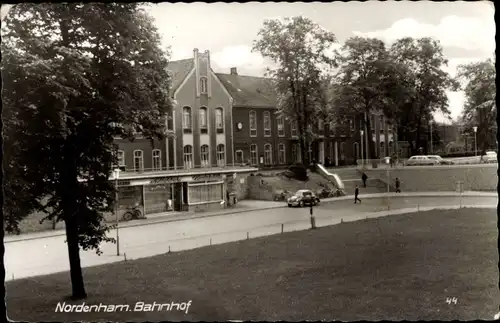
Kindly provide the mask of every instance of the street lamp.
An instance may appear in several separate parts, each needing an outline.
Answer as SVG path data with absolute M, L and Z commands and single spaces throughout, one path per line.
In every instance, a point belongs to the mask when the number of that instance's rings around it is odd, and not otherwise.
M 360 130 L 361 152 L 362 166 L 364 166 L 364 145 L 363 147 L 364 131 L 362 130 Z
M 475 156 L 477 156 L 477 131 L 478 127 L 476 126 L 473 127 L 473 128 L 475 139 Z
M 386 169 L 387 183 L 387 194 L 388 192 L 387 200 L 387 204 L 389 211 L 390 209 L 390 194 L 389 196 L 390 190 L 390 172 L 389 174 L 390 169 L 389 165 L 387 165 Z M 386 164 L 389 164 L 390 163 L 390 159 L 388 158 L 385 159 Z
M 116 232 L 117 255 L 118 256 L 120 255 L 119 248 L 119 226 L 118 207 L 118 184 L 119 174 L 121 170 L 119 168 L 115 168 L 113 171 L 115 182 L 115 210 Z

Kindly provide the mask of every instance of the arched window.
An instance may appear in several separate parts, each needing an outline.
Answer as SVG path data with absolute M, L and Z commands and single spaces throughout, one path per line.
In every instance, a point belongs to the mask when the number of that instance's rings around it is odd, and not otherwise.
M 271 165 L 272 163 L 272 148 L 271 144 L 265 144 L 264 147 L 264 161 L 265 165 Z
M 220 168 L 221 167 L 225 166 L 225 147 L 223 144 L 219 144 L 217 147 L 216 156 L 217 154 L 217 164 Z
M 141 172 L 144 170 L 143 151 L 141 150 L 134 150 L 133 155 L 134 153 L 134 171 L 137 172 Z
M 189 169 L 193 167 L 193 147 L 190 145 L 186 145 L 183 150 L 184 156 L 184 167 L 187 169 Z
M 268 137 L 271 136 L 271 118 L 270 113 L 269 111 L 265 111 L 264 114 L 264 136 Z
M 249 112 L 249 125 L 250 137 L 256 137 L 257 135 L 257 121 L 256 112 L 253 110 Z
M 183 108 L 183 129 L 191 131 L 192 127 L 192 119 L 191 108 L 187 106 Z
M 160 171 L 161 169 L 161 150 L 159 149 L 154 149 L 152 152 L 152 157 L 153 171 Z
M 207 108 L 205 107 L 201 107 L 199 111 L 199 117 L 200 127 L 201 133 L 207 133 L 208 125 Z
M 202 145 L 201 147 L 201 151 L 200 155 L 201 159 L 201 166 L 203 167 L 207 167 L 210 165 L 209 150 L 209 146 L 207 145 Z
M 208 85 L 207 78 L 205 77 L 200 77 L 200 91 L 202 94 L 206 94 L 208 91 Z
M 285 146 L 282 142 L 278 147 L 278 160 L 279 164 L 285 164 L 286 162 Z
M 223 110 L 223 108 L 219 107 L 216 110 L 216 125 L 217 133 L 223 133 L 224 129 Z
M 258 165 L 258 149 L 256 144 L 251 144 L 250 147 L 250 161 L 251 165 Z

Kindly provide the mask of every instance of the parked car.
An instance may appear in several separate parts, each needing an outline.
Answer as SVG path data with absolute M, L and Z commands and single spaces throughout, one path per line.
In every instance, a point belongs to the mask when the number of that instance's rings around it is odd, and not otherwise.
M 434 160 L 438 162 L 438 164 L 443 165 L 451 165 L 455 163 L 452 161 L 443 159 L 441 156 L 437 155 L 427 155 L 428 158 Z
M 482 156 L 482 162 L 485 163 L 497 163 L 498 161 L 497 157 L 497 153 L 494 151 L 486 151 L 485 155 Z
M 417 156 L 413 156 L 408 159 L 406 163 L 407 166 L 414 166 L 433 165 L 437 165 L 440 163 L 436 160 L 431 159 L 427 156 L 423 155 L 419 155 Z
M 288 207 L 297 206 L 302 207 L 306 205 L 316 205 L 320 203 L 320 200 L 312 191 L 308 190 L 300 190 L 296 192 L 294 196 L 290 197 L 287 201 Z

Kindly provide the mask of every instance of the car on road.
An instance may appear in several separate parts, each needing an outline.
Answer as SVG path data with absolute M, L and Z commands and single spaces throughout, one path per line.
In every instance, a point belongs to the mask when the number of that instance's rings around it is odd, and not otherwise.
M 297 206 L 302 207 L 306 205 L 312 205 L 312 206 L 316 205 L 320 203 L 320 199 L 310 190 L 298 190 L 295 194 L 287 200 L 288 207 Z
M 423 155 L 419 155 L 417 156 L 413 156 L 409 158 L 406 162 L 406 166 L 421 166 L 428 165 L 426 166 L 433 165 L 439 165 L 439 162 L 436 160 L 432 159 L 427 156 Z
M 483 163 L 497 163 L 498 161 L 497 157 L 497 153 L 494 151 L 486 151 L 485 155 L 481 156 L 483 157 L 481 158 Z
M 427 155 L 428 158 L 433 160 L 437 161 L 439 165 L 452 165 L 455 163 L 452 161 L 443 159 L 441 156 L 437 155 Z

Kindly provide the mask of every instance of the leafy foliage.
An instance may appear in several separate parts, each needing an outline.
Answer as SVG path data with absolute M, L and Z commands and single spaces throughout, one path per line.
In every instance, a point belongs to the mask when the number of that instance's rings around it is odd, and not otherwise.
M 325 30 L 309 19 L 299 16 L 282 20 L 265 20 L 263 28 L 259 31 L 258 38 L 254 43 L 253 50 L 258 51 L 265 57 L 273 61 L 277 67 L 273 69 L 268 69 L 268 76 L 273 79 L 278 99 L 277 103 L 279 114 L 285 117 L 292 122 L 296 123 L 303 157 L 303 162 L 308 163 L 307 149 L 317 133 L 312 125 L 317 123 L 318 118 L 325 115 L 325 105 L 328 100 L 325 93 L 323 84 L 325 73 L 331 67 L 335 66 L 333 47 L 337 40 L 334 34 Z
M 116 162 L 113 140 L 115 136 L 133 139 L 135 133 L 140 132 L 148 138 L 164 138 L 164 116 L 171 106 L 168 92 L 170 81 L 166 69 L 168 62 L 166 52 L 160 48 L 160 37 L 150 17 L 139 9 L 139 3 L 39 4 L 21 3 L 14 6 L 5 20 L 2 31 L 2 88 L 5 148 L 4 168 L 7 174 L 5 186 L 6 200 L 4 207 L 8 230 L 15 230 L 18 222 L 31 211 L 40 210 L 47 212 L 47 218 L 65 222 L 70 260 L 74 297 L 84 297 L 83 282 L 75 291 L 75 280 L 82 279 L 78 252 L 79 248 L 99 250 L 99 243 L 113 239 L 106 237 L 107 228 L 102 213 L 110 211 L 115 189 L 108 179 Z

